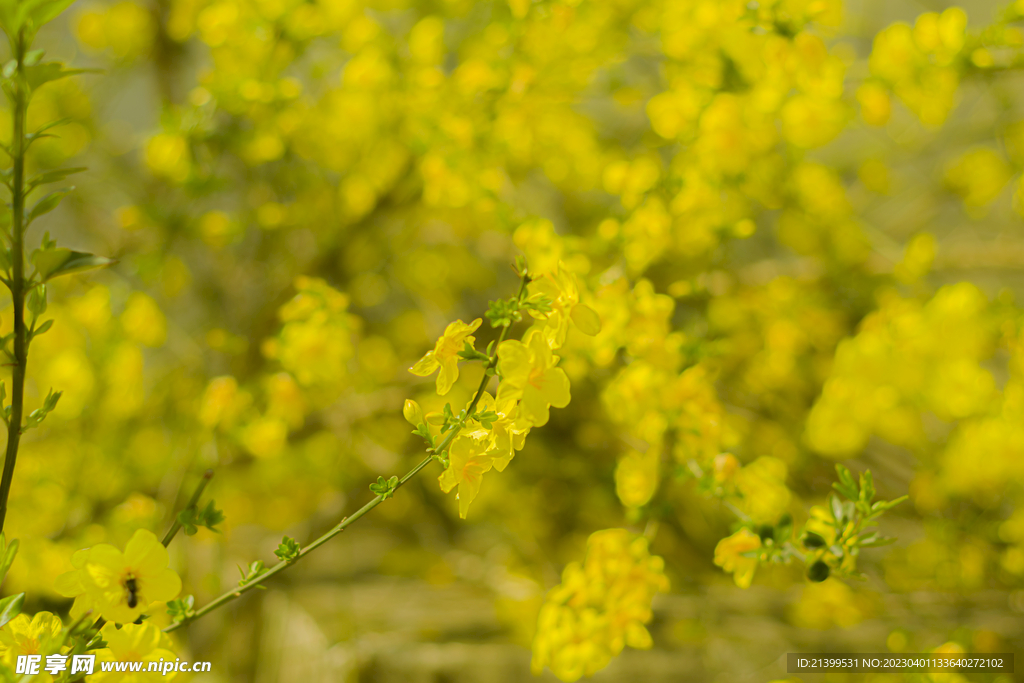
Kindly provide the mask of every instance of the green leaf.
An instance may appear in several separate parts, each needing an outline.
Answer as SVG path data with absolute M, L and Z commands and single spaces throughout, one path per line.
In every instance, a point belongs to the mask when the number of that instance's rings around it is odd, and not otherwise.
M 15 595 L 9 596 L 0 600 L 0 628 L 20 613 L 24 602 L 25 593 L 20 593 Z
M 225 518 L 224 512 L 216 508 L 213 500 L 209 500 L 206 506 L 196 514 L 195 519 L 197 524 L 206 528 L 216 533 L 220 533 L 216 526 L 223 522 Z
M 174 600 L 167 602 L 167 613 L 176 621 L 182 621 L 189 618 L 194 615 L 194 596 L 190 595 L 186 595 L 179 599 Z
M 76 272 L 105 267 L 114 264 L 116 260 L 61 248 L 55 248 L 38 251 L 33 258 L 36 269 L 42 281 L 47 281 L 56 277 Z
M 65 69 L 63 64 L 58 62 L 45 62 L 26 67 L 24 70 L 26 81 L 31 90 L 35 90 L 45 84 L 57 80 L 80 73 L 78 70 Z
M 27 7 L 27 16 L 32 22 L 34 28 L 38 29 L 58 16 L 73 3 L 74 0 L 28 0 L 24 3 Z
M 24 432 L 30 429 L 37 427 L 43 422 L 50 412 L 54 410 L 63 392 L 54 392 L 51 388 L 41 408 L 32 411 L 26 418 L 21 431 Z
M 894 543 L 897 539 L 893 537 L 875 536 L 872 533 L 872 537 L 864 538 L 859 544 L 859 546 L 864 548 L 879 547 Z
M 836 470 L 841 482 L 833 483 L 833 488 L 847 498 L 851 500 L 857 500 L 859 496 L 857 485 L 849 469 L 840 464 L 836 464 Z
M 35 134 L 41 133 L 52 128 L 72 122 L 74 119 L 71 117 L 63 117 L 65 118 L 58 119 L 44 125 L 37 130 Z
M 872 473 L 868 470 L 860 475 L 860 500 L 866 503 L 870 503 L 875 494 L 875 490 Z
M 241 588 L 246 585 L 267 571 L 262 560 L 256 560 L 250 564 L 246 571 L 239 567 L 239 570 L 242 577 L 238 584 Z M 262 586 L 257 586 L 257 588 L 265 588 Z
M 32 314 L 37 317 L 45 312 L 47 308 L 47 292 L 45 284 L 40 284 L 30 290 L 27 299 L 27 307 Z
M 65 179 L 70 175 L 88 170 L 84 167 L 55 169 L 37 175 L 28 181 L 28 192 L 40 185 L 57 182 Z
M 33 339 L 41 335 L 46 333 L 52 326 L 54 322 L 54 319 L 48 319 L 36 328 L 32 333 L 32 337 Z
M 181 526 L 186 535 L 191 536 L 196 534 L 198 530 L 195 521 L 195 510 L 191 508 L 183 509 L 177 514 L 176 519 Z
M 872 512 L 883 512 L 888 510 L 908 499 L 907 494 L 899 498 L 889 501 L 876 501 L 871 507 Z
M 11 566 L 17 554 L 19 547 L 19 542 L 16 538 L 7 545 L 4 533 L 0 532 L 0 582 L 5 577 Z
M 62 198 L 75 188 L 69 187 L 60 190 L 54 191 L 46 195 L 33 206 L 26 220 L 26 226 L 30 224 L 37 218 L 55 209 L 59 204 Z
M 842 503 L 836 495 L 830 495 L 829 500 L 832 513 L 838 525 L 842 525 L 845 517 Z

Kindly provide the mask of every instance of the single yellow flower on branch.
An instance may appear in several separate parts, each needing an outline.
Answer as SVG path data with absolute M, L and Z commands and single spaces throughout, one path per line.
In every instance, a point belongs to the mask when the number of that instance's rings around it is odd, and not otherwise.
M 543 334 L 537 328 L 531 328 L 524 337 L 522 342 L 515 340 L 504 341 L 498 348 L 498 371 L 502 380 L 498 390 L 497 401 L 501 403 L 508 400 L 520 400 L 519 413 L 534 426 L 542 426 L 548 423 L 550 406 L 564 408 L 570 402 L 570 383 L 564 371 L 556 366 L 559 357 L 554 356 Z
M 71 562 L 76 569 L 58 577 L 55 588 L 63 596 L 77 598 L 73 614 L 83 613 L 88 609 L 96 609 L 105 620 L 128 625 L 144 613 L 152 603 L 168 601 L 176 597 L 181 589 L 181 580 L 175 572 L 168 568 L 169 557 L 166 549 L 152 532 L 140 529 L 129 539 L 124 552 L 108 544 L 100 544 L 76 553 Z
M 443 334 L 437 341 L 434 349 L 427 352 L 409 371 L 418 376 L 425 377 L 440 369 L 436 382 L 436 388 L 439 395 L 446 395 L 459 376 L 459 353 L 466 343 L 473 345 L 476 339 L 471 335 L 482 324 L 482 319 L 478 318 L 471 323 L 467 324 L 460 320 L 450 323 Z
M 470 436 L 460 435 L 453 441 L 449 451 L 450 466 L 438 477 L 441 488 L 446 494 L 458 485 L 459 515 L 465 520 L 470 505 L 479 492 L 482 481 L 483 474 L 492 469 L 497 451 L 491 449 L 487 439 L 477 439 Z

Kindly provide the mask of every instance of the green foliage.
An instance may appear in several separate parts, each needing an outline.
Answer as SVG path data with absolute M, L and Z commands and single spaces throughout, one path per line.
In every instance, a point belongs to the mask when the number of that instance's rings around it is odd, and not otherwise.
M 189 507 L 180 511 L 177 516 L 177 520 L 181 525 L 186 534 L 190 536 L 197 533 L 199 527 L 204 527 L 216 533 L 221 533 L 217 527 L 225 520 L 224 512 L 216 508 L 214 500 L 209 500 L 204 508 Z
M 3 0 L 0 4 L 0 27 L 14 43 L 15 36 L 26 35 L 26 42 L 30 43 L 33 35 L 40 28 L 54 19 L 70 6 L 74 0 Z M 28 57 L 31 62 L 35 62 L 41 57 L 42 51 L 28 52 Z M 4 73 L 7 78 L 11 75 Z
M 44 282 L 63 275 L 110 266 L 116 262 L 111 259 L 61 248 L 50 248 L 37 251 L 33 257 L 37 277 Z
M 25 597 L 24 593 L 17 594 L 8 596 L 4 598 L 0 599 L 0 628 L 2 626 L 21 613 Z
M 285 535 L 274 554 L 283 562 L 291 562 L 299 558 L 301 548 L 300 544 L 295 540 Z
M 25 419 L 22 429 L 23 432 L 39 426 L 46 418 L 57 406 L 57 404 L 63 393 L 60 391 L 55 392 L 50 389 L 41 407 L 31 411 Z
M 262 560 L 256 560 L 249 564 L 247 568 L 238 567 L 241 578 L 238 583 L 238 587 L 243 587 L 250 583 L 267 572 L 267 570 Z M 260 589 L 266 589 L 261 585 L 255 586 Z
M 384 500 L 392 497 L 398 485 L 399 479 L 396 475 L 386 479 L 382 476 L 378 476 L 377 482 L 369 484 L 370 491 L 376 495 L 380 496 Z
M 17 554 L 20 545 L 18 539 L 14 539 L 7 543 L 6 536 L 3 532 L 0 532 L 0 581 L 1 583 L 11 567 Z M 0 391 L 0 403 L 2 403 L 2 391 Z
M 194 616 L 195 610 L 193 609 L 195 600 L 193 595 L 186 595 L 181 598 L 173 600 L 167 603 L 167 612 L 174 621 L 184 621 Z

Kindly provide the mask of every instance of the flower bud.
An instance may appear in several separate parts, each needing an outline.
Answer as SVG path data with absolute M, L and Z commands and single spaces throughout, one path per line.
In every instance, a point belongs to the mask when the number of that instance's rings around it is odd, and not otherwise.
M 809 580 L 816 582 L 823 582 L 830 576 L 830 568 L 826 563 L 821 560 L 818 560 L 809 567 L 807 575 Z
M 404 404 L 403 411 L 403 415 L 406 420 L 415 427 L 417 427 L 424 422 L 423 413 L 418 403 L 410 399 L 407 399 Z

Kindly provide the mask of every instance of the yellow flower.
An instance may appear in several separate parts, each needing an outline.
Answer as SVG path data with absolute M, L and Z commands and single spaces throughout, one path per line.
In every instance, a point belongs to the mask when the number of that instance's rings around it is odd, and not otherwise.
M 295 279 L 296 295 L 278 310 L 278 316 L 283 324 L 278 336 L 265 341 L 263 347 L 264 354 L 279 361 L 284 369 L 290 372 L 299 384 L 305 386 L 326 386 L 338 384 L 348 373 L 348 365 L 354 353 L 353 342 L 359 327 L 359 318 L 348 313 L 349 298 L 329 285 L 322 279 L 301 276 Z
M 478 439 L 489 439 L 490 447 L 494 449 L 493 467 L 499 472 L 503 471 L 518 450 L 522 449 L 525 443 L 525 438 L 531 427 L 530 423 L 519 415 L 518 406 L 514 399 L 505 398 L 500 404 L 488 393 L 484 391 L 475 410 L 477 413 L 494 412 L 497 416 L 489 429 L 475 421 L 468 421 L 466 434 Z
M 464 343 L 475 344 L 475 338 L 471 335 L 480 325 L 483 320 L 479 318 L 468 324 L 458 320 L 448 325 L 444 333 L 438 340 L 433 350 L 426 353 L 409 371 L 416 375 L 424 378 L 440 368 L 436 383 L 438 395 L 446 395 L 457 379 L 459 374 L 458 363 L 458 353 L 463 349 Z
M 490 445 L 488 439 L 477 439 L 471 436 L 460 435 L 453 441 L 449 451 L 449 466 L 439 478 L 440 487 L 446 494 L 457 485 L 458 489 L 459 510 L 460 518 L 465 519 L 470 505 L 478 493 L 482 482 L 483 475 L 493 467 L 495 452 L 490 450 Z
M 562 369 L 554 367 L 558 360 L 552 353 L 541 331 L 535 328 L 528 331 L 522 342 L 514 340 L 502 342 L 498 349 L 498 370 L 502 379 L 498 392 L 497 400 L 499 404 L 507 400 L 520 400 L 519 413 L 534 426 L 543 426 L 549 420 L 549 406 L 564 408 L 570 402 L 570 387 L 568 378 Z
M 564 265 L 559 261 L 557 271 L 547 273 L 530 282 L 528 286 L 528 299 L 538 300 L 543 297 L 550 301 L 551 310 L 545 313 L 530 311 L 533 317 L 544 320 L 543 330 L 550 348 L 559 348 L 564 344 L 570 321 L 574 322 L 580 331 L 590 336 L 596 335 L 601 327 L 599 316 L 594 310 L 580 302 L 580 292 L 576 276 L 565 269 Z
M 619 459 L 615 472 L 616 494 L 625 507 L 636 508 L 645 505 L 650 501 L 657 489 L 659 482 L 659 469 L 661 454 L 660 444 L 654 444 L 649 447 L 646 452 L 631 450 L 624 456 Z
M 749 588 L 758 564 L 758 559 L 744 556 L 741 554 L 753 550 L 761 549 L 761 538 L 744 528 L 719 542 L 716 547 L 714 560 L 715 564 L 722 567 L 724 571 L 733 573 L 736 585 L 744 589 Z
M 55 580 L 54 588 L 60 594 L 66 597 L 74 597 L 75 599 L 69 614 L 72 619 L 77 619 L 87 612 L 95 608 L 93 599 L 86 593 L 86 589 L 82 579 L 82 571 L 89 554 L 89 549 L 80 549 L 73 554 L 71 560 L 74 570 L 60 575 Z
M 86 555 L 76 554 L 73 560 L 74 571 L 58 577 L 56 590 L 67 597 L 77 597 L 82 591 L 108 621 L 125 624 L 135 621 L 151 603 L 167 601 L 177 596 L 181 588 L 181 581 L 175 572 L 167 567 L 169 560 L 167 551 L 152 532 L 139 529 L 130 539 L 123 553 L 109 544 L 99 544 L 89 549 Z
M 119 629 L 108 622 L 100 632 L 108 647 L 97 652 L 97 659 L 102 662 L 111 661 L 131 661 L 154 662 L 161 660 L 173 662 L 177 657 L 170 649 L 172 645 L 168 636 L 161 632 L 153 623 L 145 622 L 141 624 L 125 624 Z M 177 672 L 169 671 L 166 676 L 161 671 L 149 672 L 102 672 L 98 665 L 95 673 L 89 680 L 105 683 L 129 683 L 167 680 L 175 676 Z M 149 667 L 145 664 L 143 670 Z
M 739 505 L 755 523 L 766 524 L 773 524 L 785 510 L 791 499 L 792 495 L 785 483 L 787 469 L 785 463 L 777 458 L 763 456 L 738 471 L 735 476 L 735 483 L 741 497 Z
M 13 670 L 18 656 L 23 655 L 50 654 L 58 652 L 63 625 L 60 619 L 51 613 L 43 611 L 30 617 L 24 614 L 17 615 L 0 630 L 0 659 Z M 51 680 L 50 674 L 40 673 L 35 680 Z

